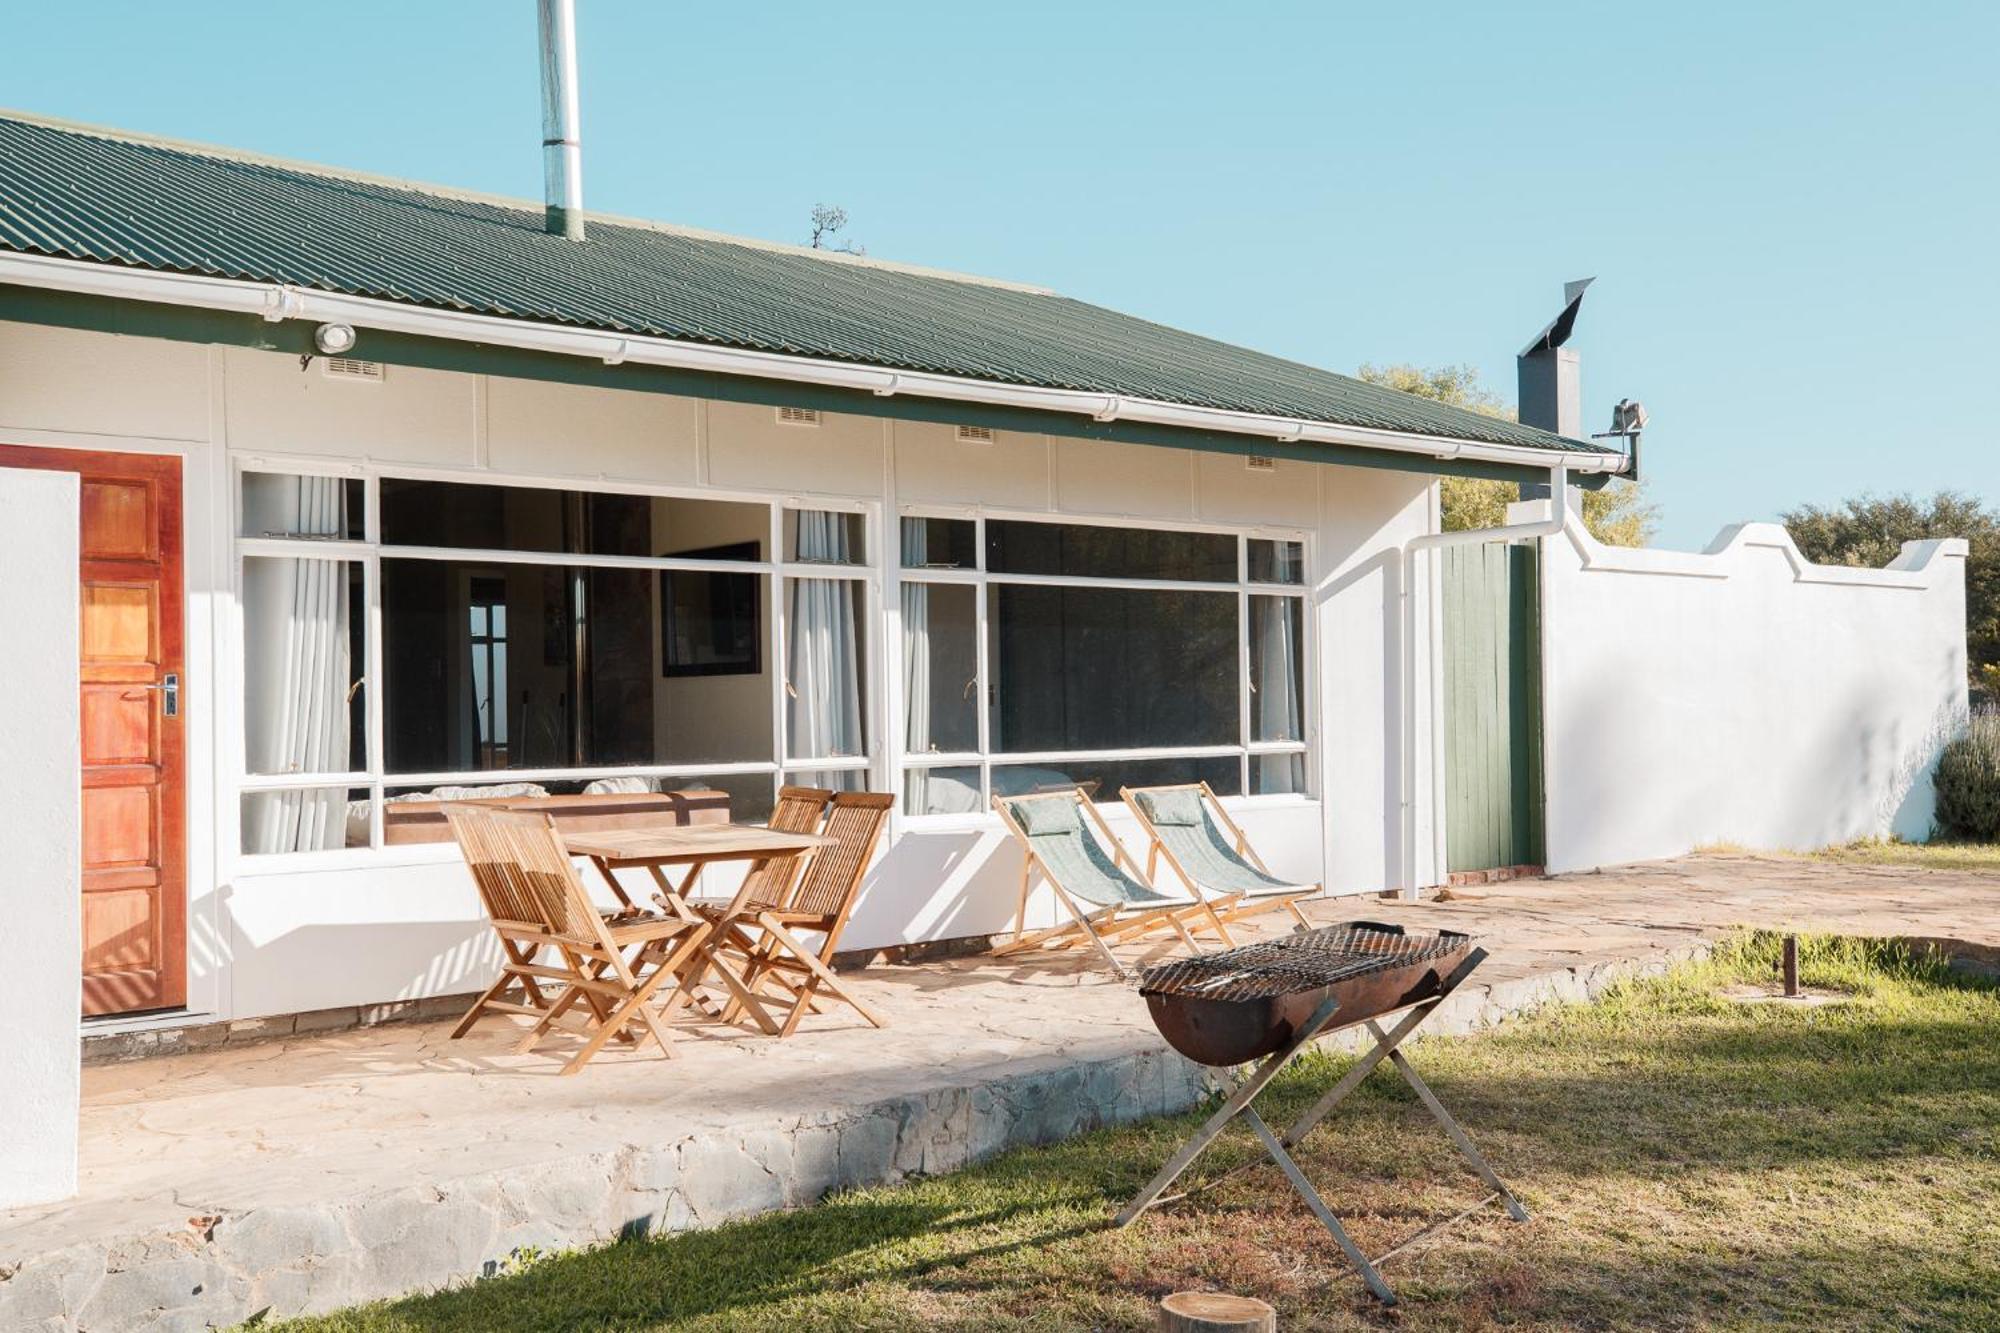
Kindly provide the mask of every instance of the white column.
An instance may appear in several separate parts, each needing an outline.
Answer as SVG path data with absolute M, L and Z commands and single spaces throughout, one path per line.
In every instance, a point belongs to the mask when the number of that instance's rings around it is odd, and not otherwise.
M 0 1208 L 64 1199 L 77 1190 L 80 1074 L 79 1018 L 81 999 L 78 477 L 72 473 L 0 469 L 0 683 L 0 829 L 5 831 L 5 866 L 0 885 L 8 926 L 8 1019 L 0 1097 Z

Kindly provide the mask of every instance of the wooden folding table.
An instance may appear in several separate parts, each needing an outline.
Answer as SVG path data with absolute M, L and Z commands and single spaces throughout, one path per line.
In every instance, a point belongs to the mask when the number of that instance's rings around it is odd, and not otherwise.
M 719 915 L 705 918 L 690 906 L 689 895 L 702 869 L 713 863 L 808 855 L 834 841 L 821 835 L 775 831 L 761 826 L 663 824 L 656 828 L 630 828 L 578 834 L 564 839 L 570 852 L 592 860 L 622 905 L 639 911 L 613 872 L 630 868 L 645 868 L 659 888 L 659 902 L 670 912 L 691 920 L 709 920 L 715 928 L 685 969 L 680 984 L 692 993 L 712 968 L 737 1002 L 767 1034 L 778 1034 L 779 1025 L 713 946 L 727 935 L 726 928 L 745 907 L 734 900 Z M 668 867 L 685 868 L 677 883 L 667 874 Z

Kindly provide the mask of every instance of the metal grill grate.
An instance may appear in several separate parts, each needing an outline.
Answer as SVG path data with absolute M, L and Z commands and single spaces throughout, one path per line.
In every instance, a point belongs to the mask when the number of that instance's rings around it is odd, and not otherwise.
M 1471 938 L 1458 933 L 1416 934 L 1365 922 L 1306 931 L 1217 953 L 1176 960 L 1147 969 L 1141 977 L 1140 994 L 1249 1002 L 1316 988 L 1383 970 L 1444 958 L 1466 948 Z

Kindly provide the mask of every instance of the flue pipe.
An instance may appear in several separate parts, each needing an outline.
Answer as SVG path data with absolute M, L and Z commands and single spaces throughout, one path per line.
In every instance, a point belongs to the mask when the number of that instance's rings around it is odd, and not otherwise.
M 585 239 L 581 174 L 580 120 L 575 37 L 574 0 L 538 0 L 545 188 L 545 230 L 573 241 Z

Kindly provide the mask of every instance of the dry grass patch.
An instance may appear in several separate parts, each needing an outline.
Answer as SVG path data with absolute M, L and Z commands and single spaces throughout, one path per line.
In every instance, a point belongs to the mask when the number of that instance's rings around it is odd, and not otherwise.
M 1595 1006 L 1560 1008 L 1475 1039 L 1421 1041 L 1412 1057 L 1535 1215 L 1525 1226 L 1484 1214 L 1386 1266 L 1404 1301 L 1394 1313 L 1377 1308 L 1273 1168 L 1252 1173 L 1113 1232 L 1107 1219 L 1192 1129 L 1188 1116 L 1013 1153 L 964 1173 L 835 1197 L 811 1210 L 542 1261 L 520 1275 L 293 1325 L 301 1333 L 449 1333 L 491 1330 L 1146 1329 L 1159 1296 L 1188 1287 L 1257 1294 L 1279 1306 L 1282 1329 L 2000 1329 L 2000 994 L 1882 945 L 1809 939 L 1802 959 L 1806 983 L 1849 999 L 1816 1009 L 1734 1003 L 1723 989 L 1771 978 L 1777 943 L 1758 935 L 1663 979 L 1626 986 Z M 1309 1141 L 1301 1161 L 1372 1253 L 1482 1192 L 1401 1082 L 1379 1072 Z M 1276 1113 L 1300 1110 L 1346 1065 L 1345 1057 L 1312 1056 L 1275 1085 Z M 1195 1168 L 1209 1176 L 1255 1153 L 1240 1131 Z

